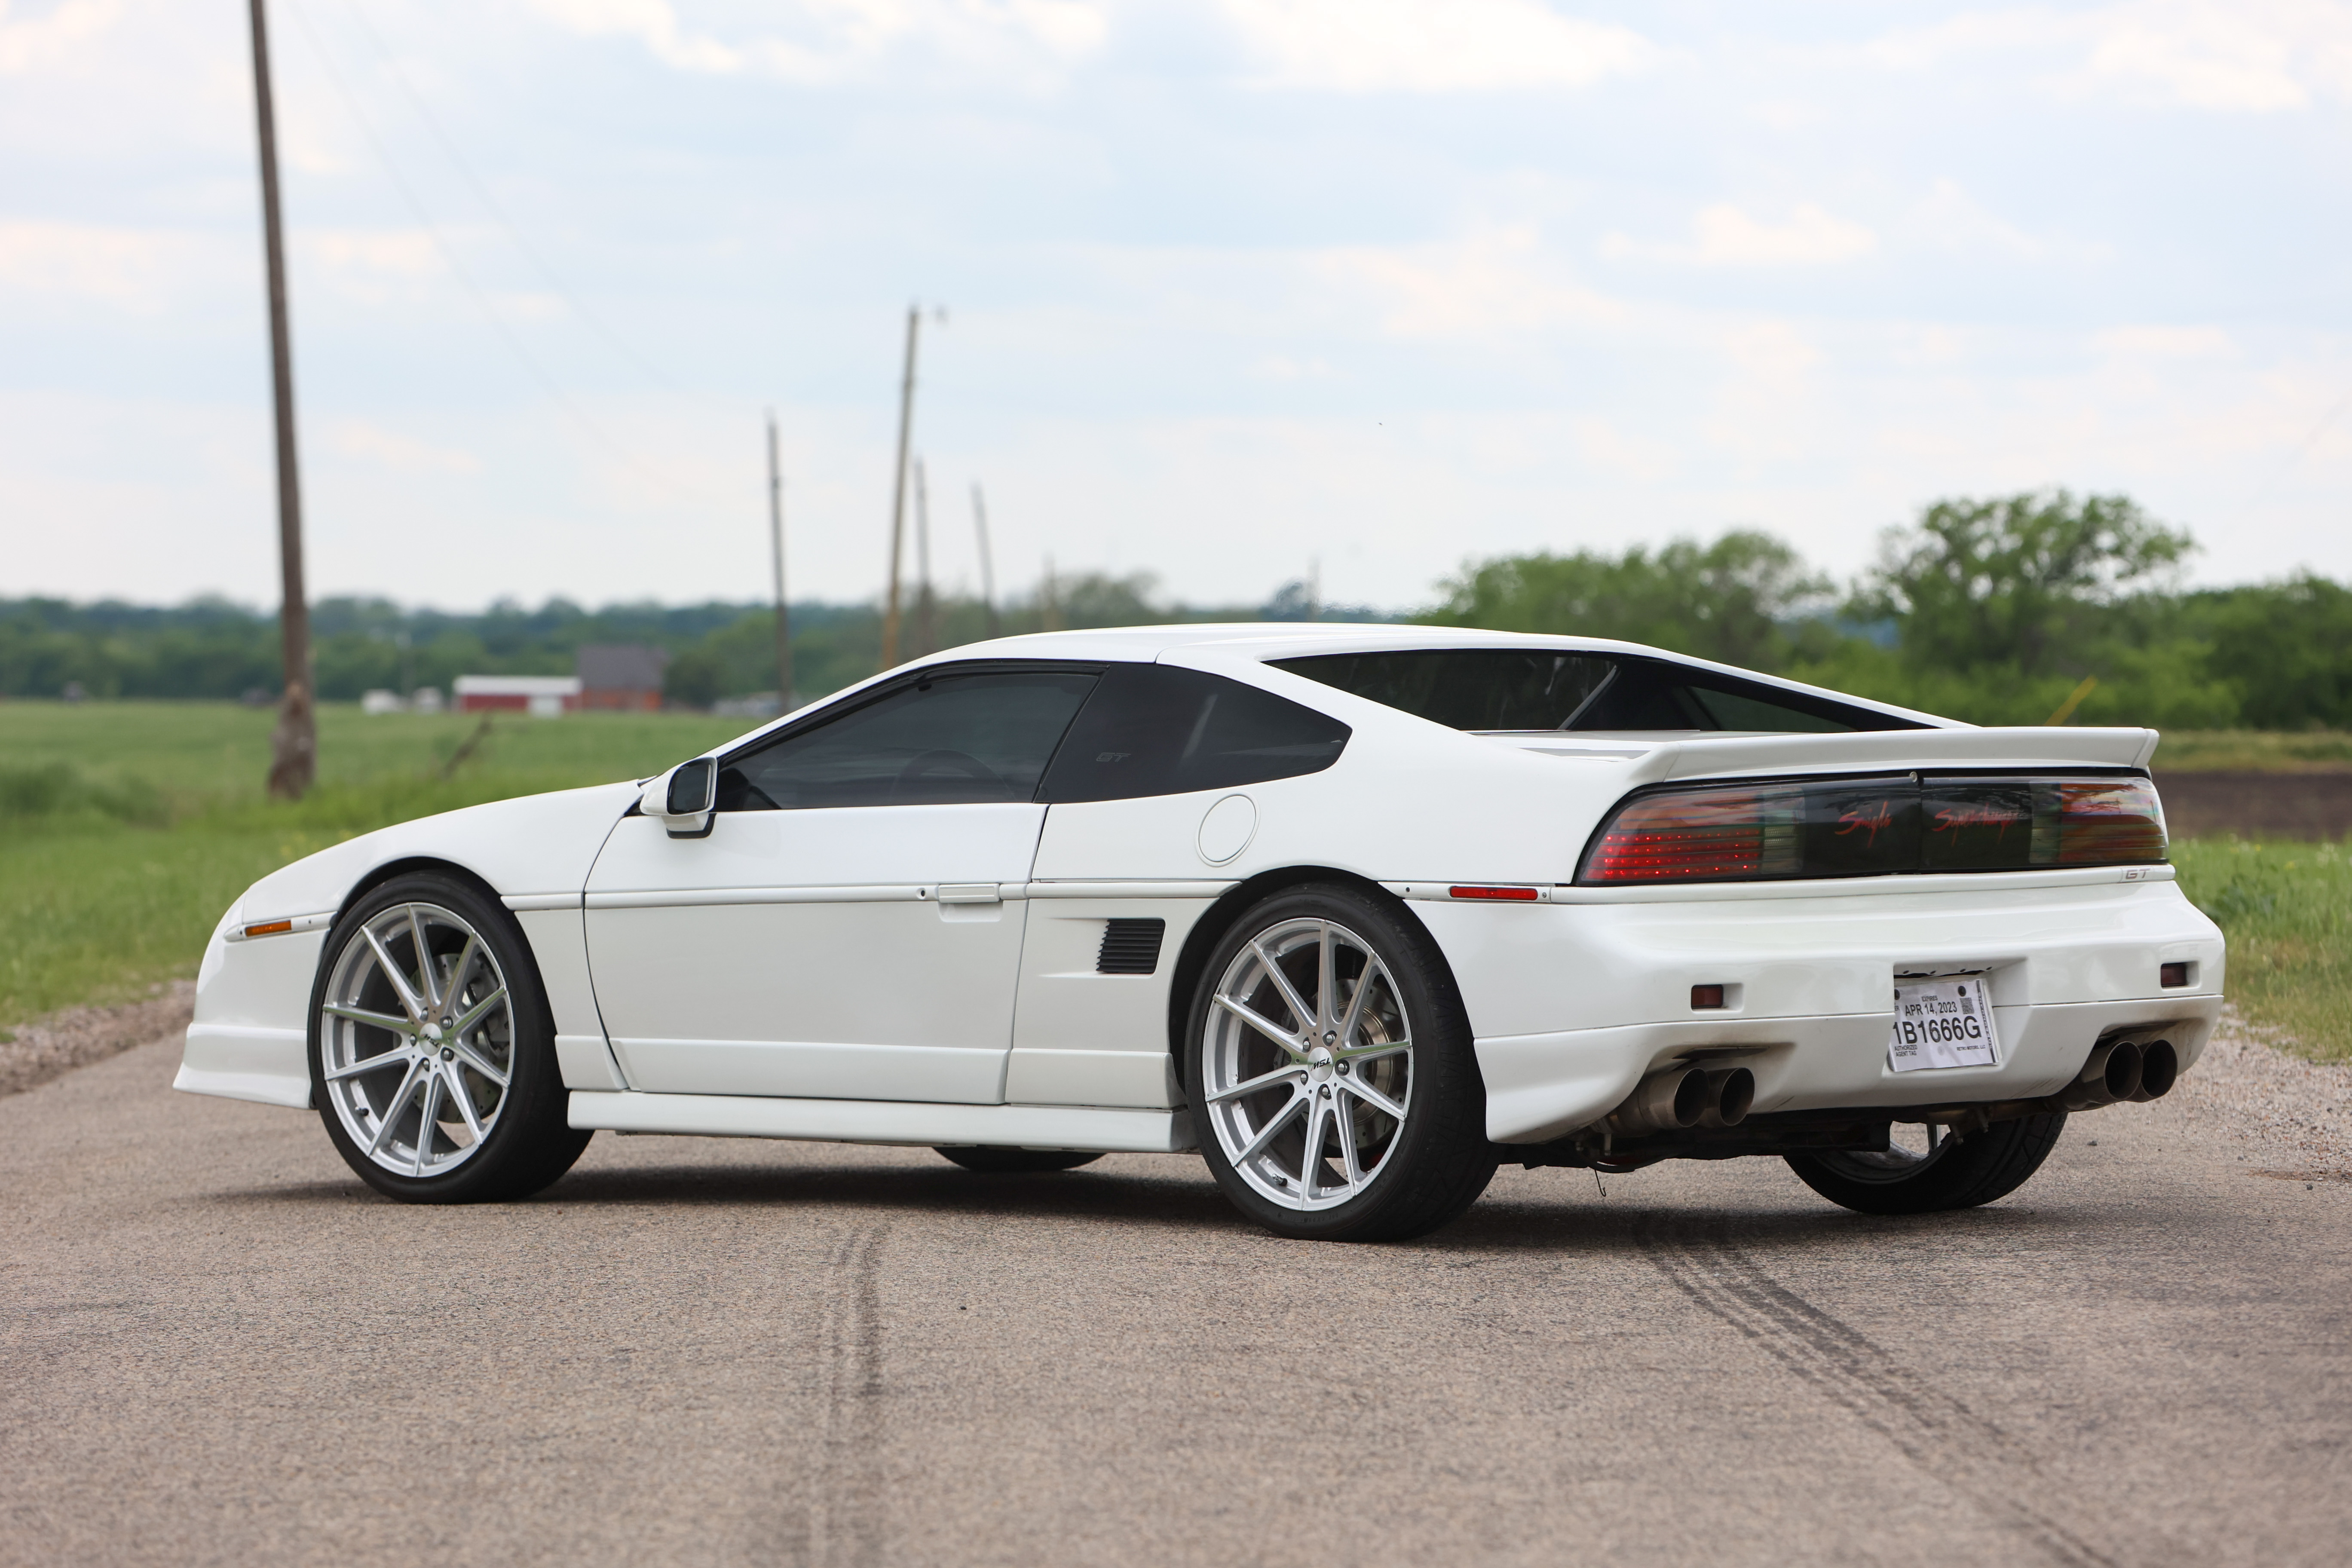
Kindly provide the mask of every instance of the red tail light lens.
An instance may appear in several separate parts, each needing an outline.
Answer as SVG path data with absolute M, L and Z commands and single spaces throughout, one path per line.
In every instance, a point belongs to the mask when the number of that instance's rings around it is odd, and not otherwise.
M 1926 871 L 1997 870 L 2162 862 L 2166 845 L 2161 806 L 2146 778 L 2063 779 L 1907 775 L 1739 785 L 1683 786 L 1645 793 L 1622 805 L 1589 846 L 1579 882 L 1607 885 L 1866 876 Z

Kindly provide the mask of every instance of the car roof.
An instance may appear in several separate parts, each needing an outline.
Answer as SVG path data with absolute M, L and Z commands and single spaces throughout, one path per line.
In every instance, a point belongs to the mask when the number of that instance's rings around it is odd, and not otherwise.
M 1031 658 L 1157 661 L 1174 654 L 1181 663 L 1200 657 L 1211 662 L 1238 664 L 1324 655 L 1451 648 L 1483 649 L 1517 648 L 1601 652 L 1647 657 L 1939 727 L 1956 727 L 1953 720 L 1645 645 L 1607 638 L 1509 632 L 1473 627 L 1376 623 L 1287 623 L 1182 624 L 1085 629 L 1023 635 L 961 646 L 911 662 L 933 664 L 994 658 Z

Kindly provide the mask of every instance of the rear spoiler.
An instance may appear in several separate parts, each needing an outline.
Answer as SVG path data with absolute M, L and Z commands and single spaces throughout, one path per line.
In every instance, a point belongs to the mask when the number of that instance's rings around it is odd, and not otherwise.
M 1628 787 L 1695 777 L 1778 775 L 1919 769 L 2016 769 L 2040 771 L 2067 767 L 2145 768 L 2156 751 L 2159 733 L 2146 728 L 2073 728 L 2039 726 L 1916 730 L 1686 739 L 1664 743 L 1629 764 Z

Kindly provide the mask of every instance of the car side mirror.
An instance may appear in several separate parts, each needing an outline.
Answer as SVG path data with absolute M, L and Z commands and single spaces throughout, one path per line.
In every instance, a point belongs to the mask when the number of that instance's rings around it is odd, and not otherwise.
M 648 785 L 640 797 L 640 811 L 662 821 L 672 838 L 707 837 L 714 826 L 718 766 L 715 759 L 705 757 L 683 763 Z

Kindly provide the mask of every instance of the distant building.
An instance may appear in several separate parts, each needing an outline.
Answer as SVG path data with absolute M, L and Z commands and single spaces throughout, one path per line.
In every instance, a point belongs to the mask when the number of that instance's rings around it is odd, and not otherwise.
M 461 712 L 497 711 L 502 710 L 526 712 L 536 717 L 558 717 L 581 706 L 582 682 L 578 677 L 467 675 L 458 677 L 454 683 L 457 710 Z
M 661 708 L 668 655 L 665 650 L 643 645 L 583 645 L 577 649 L 575 666 L 579 694 L 578 707 L 590 710 L 651 710 Z

